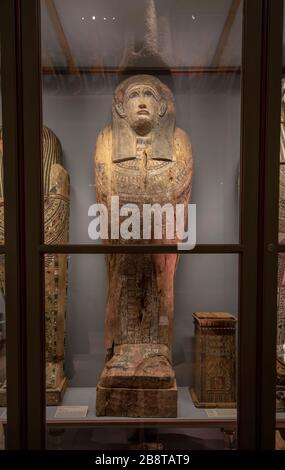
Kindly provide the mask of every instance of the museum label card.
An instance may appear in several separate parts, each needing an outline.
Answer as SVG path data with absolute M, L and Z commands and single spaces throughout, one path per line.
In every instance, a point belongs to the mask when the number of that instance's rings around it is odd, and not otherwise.
M 88 406 L 58 406 L 57 408 L 54 416 L 57 418 L 82 418 L 86 417 L 88 410 Z
M 209 409 L 205 410 L 206 413 L 209 418 L 236 418 L 237 414 L 236 410 L 234 409 Z

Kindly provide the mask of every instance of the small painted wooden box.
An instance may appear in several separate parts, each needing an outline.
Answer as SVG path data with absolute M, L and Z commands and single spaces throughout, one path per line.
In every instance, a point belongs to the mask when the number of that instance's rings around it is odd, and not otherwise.
M 193 401 L 196 407 L 221 408 L 232 408 L 236 406 L 236 319 L 233 315 L 223 312 L 197 312 L 193 314 L 195 326 L 195 358 L 194 387 L 190 390 Z

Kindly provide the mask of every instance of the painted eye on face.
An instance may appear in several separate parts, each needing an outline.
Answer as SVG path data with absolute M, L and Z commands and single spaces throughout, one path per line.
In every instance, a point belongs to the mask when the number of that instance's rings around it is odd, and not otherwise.
M 144 92 L 144 96 L 149 98 L 150 97 L 155 98 L 154 94 L 149 90 L 145 90 Z
M 134 99 L 138 97 L 139 97 L 139 93 L 136 91 L 134 91 L 130 93 L 129 98 L 130 99 Z

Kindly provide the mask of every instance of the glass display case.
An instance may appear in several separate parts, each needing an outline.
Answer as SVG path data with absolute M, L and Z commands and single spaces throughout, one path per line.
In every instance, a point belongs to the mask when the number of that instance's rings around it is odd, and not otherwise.
M 10 404 L 0 417 L 7 432 L 8 448 L 122 450 L 267 449 L 275 447 L 274 408 L 275 404 L 276 304 L 277 231 L 266 233 L 268 203 L 274 204 L 277 228 L 277 194 L 269 191 L 278 167 L 269 162 L 270 149 L 279 150 L 280 100 L 275 87 L 281 76 L 282 2 L 238 0 L 147 0 L 143 2 L 104 0 L 36 0 L 29 2 L 2 2 L 1 36 L 5 43 L 2 88 L 4 97 L 3 113 L 5 182 L 3 199 L 8 208 L 4 226 L 11 235 L 0 256 L 7 261 L 0 282 L 7 287 L 7 388 L 3 394 L 3 405 Z M 278 297 L 282 305 L 282 253 L 279 257 Z M 280 156 L 280 219 L 282 223 L 282 144 Z M 284 409 L 277 409 L 277 427 L 280 431 L 285 421 Z M 282 312 L 279 306 L 278 326 L 282 329 Z M 266 280 L 270 281 L 270 289 L 263 291 Z M 8 81 L 11 76 L 18 94 Z M 16 281 L 14 297 L 11 281 Z M 282 348 L 281 332 L 277 344 Z M 16 196 L 10 190 L 14 183 Z M 19 431 L 13 440 L 15 426 Z
M 119 420 L 121 426 L 146 426 L 145 439 L 151 434 L 157 443 L 172 440 L 168 421 L 186 428 L 177 439 L 184 438 L 188 446 L 196 437 L 191 425 L 197 418 L 200 422 L 198 438 L 205 447 L 210 429 L 214 427 L 218 446 L 224 446 L 223 429 L 230 430 L 234 437 L 236 414 L 236 358 L 238 321 L 234 322 L 234 343 L 229 347 L 222 328 L 227 332 L 226 313 L 238 320 L 239 308 L 238 304 L 239 254 L 223 254 L 225 244 L 239 245 L 240 241 L 240 136 L 242 37 L 242 3 L 219 2 L 213 11 L 209 3 L 148 1 L 138 4 L 125 0 L 123 11 L 114 1 L 104 2 L 41 2 L 42 101 L 43 105 L 43 188 L 45 217 L 44 234 L 46 244 L 56 244 L 62 233 L 64 243 L 77 244 L 116 244 L 134 244 L 144 251 L 106 254 L 106 260 L 100 255 L 73 254 L 69 255 L 51 253 L 45 255 L 46 374 L 48 436 L 55 432 L 49 422 L 67 429 L 73 421 L 72 406 L 85 406 L 76 433 L 73 425 L 72 439 L 68 428 L 62 436 L 62 446 L 66 448 L 96 445 L 96 429 L 85 433 L 88 442 L 82 443 L 83 429 L 104 421 L 107 428 Z M 92 231 L 96 210 L 94 204 L 104 204 L 108 211 L 108 198 L 120 198 L 119 205 L 136 203 L 140 210 L 148 204 L 192 203 L 196 205 L 196 220 L 189 214 L 189 226 L 196 224 L 196 244 L 218 245 L 215 254 L 193 254 L 185 247 L 183 256 L 167 253 L 160 245 L 152 255 L 147 252 L 146 244 L 159 244 L 154 237 L 124 237 L 121 230 L 119 236 L 101 240 Z M 199 340 L 194 338 L 194 312 L 208 312 L 208 323 L 217 334 L 207 356 L 204 350 L 197 352 Z M 158 112 L 154 127 L 144 132 L 143 128 L 157 101 L 167 109 Z M 53 179 L 53 156 L 47 157 L 45 152 L 59 152 L 62 147 L 61 174 Z M 199 365 L 202 355 L 209 368 L 201 382 L 196 379 L 205 365 Z M 128 107 L 142 120 L 132 123 L 132 114 Z M 109 431 L 100 432 L 101 446 Z M 55 207 L 54 190 L 61 196 Z M 214 425 L 217 418 L 222 420 L 222 426 Z M 109 151 L 113 162 L 109 169 Z M 66 309 L 65 336 L 63 323 Z M 166 238 L 163 243 L 174 243 Z

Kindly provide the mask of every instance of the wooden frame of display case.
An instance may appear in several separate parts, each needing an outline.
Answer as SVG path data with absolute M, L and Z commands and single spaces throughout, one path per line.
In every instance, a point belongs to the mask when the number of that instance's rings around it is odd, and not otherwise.
M 41 161 L 42 141 L 40 23 L 40 0 L 2 0 L 0 8 L 1 26 L 3 119 L 4 152 L 5 216 L 6 242 L 0 253 L 5 253 L 6 265 L 7 357 L 8 408 L 7 449 L 43 449 L 45 445 L 46 419 L 45 410 L 45 379 L 43 295 L 43 257 L 45 253 L 133 253 L 176 252 L 174 246 L 115 246 L 79 245 L 57 246 L 44 245 L 42 232 Z M 239 255 L 240 277 L 239 355 L 238 378 L 238 449 L 274 449 L 275 421 L 275 371 L 277 235 L 278 211 L 278 159 L 273 157 L 279 153 L 280 82 L 281 76 L 283 0 L 244 0 L 242 86 L 241 153 L 241 224 L 240 243 L 235 245 L 197 245 L 188 255 L 200 253 L 234 253 Z M 277 249 L 284 253 L 284 245 Z

